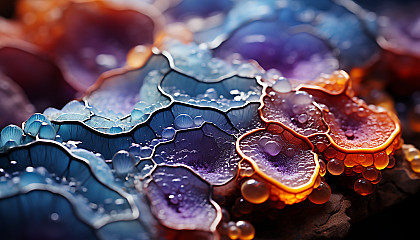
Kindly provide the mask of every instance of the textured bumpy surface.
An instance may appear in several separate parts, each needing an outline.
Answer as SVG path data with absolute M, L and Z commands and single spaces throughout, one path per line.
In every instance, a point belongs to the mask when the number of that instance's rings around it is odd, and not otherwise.
M 391 24 L 386 21 L 399 14 L 356 1 L 273 1 L 177 1 L 85 0 L 45 1 L 20 0 L 16 5 L 16 20 L 0 19 L 0 80 L 0 100 L 13 96 L 13 105 L 0 101 L 0 109 L 9 113 L 7 119 L 1 119 L 0 152 L 0 238 L 117 239 L 254 239 L 256 232 L 253 224 L 268 218 L 276 219 L 279 211 L 284 211 L 278 222 L 289 218 L 304 219 L 301 232 L 286 223 L 285 238 L 343 237 L 349 228 L 346 210 L 352 205 L 339 192 L 363 196 L 373 194 L 387 168 L 392 168 L 396 163 L 394 156 L 403 145 L 400 121 L 391 109 L 367 103 L 357 96 L 364 88 L 359 80 L 378 64 L 385 64 L 407 52 L 411 59 L 418 59 L 418 53 L 406 47 L 418 43 L 418 19 L 410 14 Z M 420 151 L 413 146 L 404 145 L 404 153 L 412 170 L 420 173 Z M 406 76 L 416 76 L 416 71 L 408 63 Z M 388 56 L 385 62 L 375 59 L 380 53 Z M 342 190 L 342 185 L 350 186 L 352 193 Z M 414 25 L 400 30 L 406 21 Z

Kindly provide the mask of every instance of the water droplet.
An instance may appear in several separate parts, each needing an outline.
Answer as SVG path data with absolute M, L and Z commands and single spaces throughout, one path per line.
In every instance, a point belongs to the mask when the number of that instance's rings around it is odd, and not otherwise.
M 175 129 L 172 127 L 168 127 L 164 129 L 163 128 L 162 134 L 161 132 L 162 138 L 169 140 L 171 140 L 175 135 Z
M 248 202 L 256 204 L 262 203 L 266 201 L 268 199 L 269 195 L 269 190 L 267 186 L 264 182 L 260 182 L 254 179 L 250 179 L 246 181 L 241 185 L 241 191 L 242 195 Z
M 124 175 L 132 171 L 134 167 L 135 161 L 132 155 L 128 152 L 124 150 L 120 150 L 113 156 L 112 161 L 113 168 L 114 168 L 117 174 Z
M 54 221 L 58 221 L 60 217 L 59 216 L 57 213 L 52 213 L 50 216 L 51 220 Z
M 145 158 L 150 157 L 152 154 L 153 149 L 149 147 L 145 146 L 147 147 L 141 147 L 140 152 L 140 157 Z
M 269 154 L 269 155 L 274 156 L 278 155 L 279 153 L 282 149 L 282 147 L 278 142 L 274 141 L 267 141 L 265 145 L 264 146 L 264 151 Z
M 184 129 L 192 127 L 194 124 L 193 120 L 189 115 L 185 114 L 181 114 L 177 116 L 174 121 L 175 127 L 178 129 Z
M 306 114 L 300 114 L 298 117 L 298 121 L 303 124 L 304 123 L 308 120 L 308 115 Z
M 109 133 L 113 133 L 114 134 L 122 132 L 122 128 L 118 126 L 114 126 L 110 128 Z
M 293 103 L 299 105 L 307 105 L 311 104 L 313 100 L 312 101 L 312 96 L 307 93 L 302 91 L 299 91 L 293 96 L 292 101 Z
M 95 60 L 97 64 L 106 68 L 116 68 L 118 63 L 117 60 L 114 55 L 108 54 L 100 54 L 96 56 Z
M 173 204 L 178 204 L 179 202 L 178 198 L 174 195 L 172 195 L 172 194 L 168 196 L 169 201 Z
M 197 126 L 201 126 L 204 122 L 204 118 L 201 116 L 196 116 L 194 119 L 194 124 Z
M 292 87 L 290 83 L 286 78 L 282 77 L 281 77 L 273 84 L 272 88 L 277 92 L 282 93 L 287 93 L 292 91 Z

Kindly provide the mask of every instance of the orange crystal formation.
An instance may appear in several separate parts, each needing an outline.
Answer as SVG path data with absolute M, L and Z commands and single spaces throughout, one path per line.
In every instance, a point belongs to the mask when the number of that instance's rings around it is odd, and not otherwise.
M 240 137 L 237 142 L 237 149 L 240 154 L 250 165 L 253 171 L 241 169 L 243 175 L 266 183 L 270 192 L 270 196 L 278 199 L 286 204 L 298 203 L 308 197 L 310 201 L 318 204 L 326 203 L 332 191 L 323 178 L 327 171 L 334 176 L 344 174 L 359 177 L 354 184 L 354 190 L 361 195 L 373 193 L 374 185 L 380 181 L 381 175 L 380 170 L 388 167 L 392 167 L 395 162 L 392 156 L 395 150 L 400 147 L 400 125 L 396 115 L 377 106 L 369 106 L 362 100 L 354 96 L 349 76 L 343 71 L 336 71 L 329 75 L 323 74 L 318 78 L 311 81 L 289 80 L 282 78 L 270 83 L 266 82 L 269 86 L 265 87 L 262 99 L 262 104 L 259 110 L 261 120 L 266 123 L 266 128 L 253 130 Z M 247 192 L 241 191 L 244 198 L 251 202 Z

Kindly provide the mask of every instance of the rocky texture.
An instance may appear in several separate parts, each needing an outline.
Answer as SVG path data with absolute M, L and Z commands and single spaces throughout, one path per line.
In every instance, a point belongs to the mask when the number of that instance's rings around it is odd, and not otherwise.
M 403 225 L 410 226 L 410 222 L 417 222 L 412 220 L 420 210 L 416 203 L 420 196 L 420 176 L 411 171 L 409 164 L 404 160 L 402 156 L 397 154 L 397 164 L 391 169 L 387 169 L 383 171 L 382 180 L 377 186 L 374 193 L 364 197 L 355 194 L 350 191 L 347 191 L 344 187 L 340 189 L 342 193 L 333 193 L 330 199 L 326 204 L 320 205 L 316 205 L 306 201 L 291 206 L 287 206 L 279 212 L 279 216 L 275 220 L 267 221 L 256 226 L 257 232 L 257 239 L 313 239 L 360 238 L 362 233 L 364 237 L 387 236 L 383 233 L 391 234 L 392 236 L 404 233 L 406 237 L 416 231 L 412 228 L 412 232 L 399 232 L 397 227 L 391 227 Z M 399 216 L 396 220 L 394 216 Z M 402 221 L 401 225 L 397 221 Z M 411 215 L 411 219 L 407 218 Z
M 350 201 L 345 199 L 342 194 L 332 194 L 330 199 L 326 204 L 320 205 L 316 205 L 308 201 L 307 201 L 287 207 L 280 211 L 279 217 L 268 224 L 266 222 L 256 226 L 257 230 L 257 239 L 303 239 L 326 238 L 341 238 L 346 235 L 350 227 L 350 218 L 346 215 L 346 211 L 351 205 Z

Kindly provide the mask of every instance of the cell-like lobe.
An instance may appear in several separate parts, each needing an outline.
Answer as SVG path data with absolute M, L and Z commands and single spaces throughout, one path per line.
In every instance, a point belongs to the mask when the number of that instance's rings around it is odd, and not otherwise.
M 0 220 L 2 232 L 2 237 L 6 239 L 62 239 L 95 239 L 95 232 L 91 227 L 80 220 L 74 212 L 71 202 L 63 196 L 43 189 L 24 192 L 20 192 L 15 195 L 0 199 Z M 1 185 L 8 184 L 1 181 Z M 46 190 L 49 187 L 45 186 Z
M 219 46 L 214 51 L 216 57 L 226 58 L 235 53 L 239 53 L 244 59 L 254 59 L 266 70 L 273 68 L 279 70 L 286 78 L 308 79 L 307 80 L 316 78 L 321 73 L 330 73 L 338 68 L 338 62 L 333 53 L 332 48 L 328 46 L 327 42 L 317 36 L 310 33 L 310 31 L 304 32 L 294 32 L 288 29 L 282 23 L 273 21 L 255 21 L 241 27 L 236 31 Z
M 328 131 L 328 127 L 324 123 L 321 109 L 313 103 L 313 97 L 306 92 L 302 91 L 292 91 L 283 93 L 275 91 L 271 86 L 266 89 L 267 94 L 264 96 L 263 101 L 264 105 L 261 109 L 261 116 L 263 120 L 268 121 L 281 123 L 298 133 L 304 136 L 309 136 L 318 133 L 324 133 Z
M 169 140 L 173 137 L 168 135 L 170 131 L 199 127 L 206 122 L 212 123 L 222 130 L 230 134 L 236 134 L 259 125 L 257 113 L 258 104 L 250 104 L 243 108 L 235 109 L 230 110 L 227 114 L 215 109 L 204 109 L 186 104 L 180 103 L 174 103 L 167 107 L 156 111 L 143 122 L 133 127 L 128 124 L 125 128 L 122 122 L 118 124 L 124 128 L 119 128 L 119 132 L 114 133 L 109 131 L 117 127 L 105 128 L 101 122 L 97 126 L 92 124 L 92 117 L 83 121 L 78 121 L 73 119 L 53 121 L 56 128 L 63 141 L 80 141 L 79 146 L 88 150 L 101 153 L 105 158 L 110 159 L 118 151 L 122 149 L 128 149 L 132 143 L 137 143 L 143 146 L 149 146 L 154 140 L 161 141 Z M 112 126 L 119 126 L 114 122 Z
M 17 84 L 18 84 L 30 101 L 35 107 L 38 112 L 50 106 L 58 107 L 63 105 L 74 97 L 75 91 L 65 80 L 63 75 L 57 65 L 49 55 L 36 46 L 18 39 L 13 39 L 0 42 L 0 71 Z
M 397 136 L 400 130 L 398 122 L 392 114 L 382 110 L 370 108 L 361 100 L 351 98 L 345 93 L 334 95 L 329 94 L 321 90 L 309 89 L 304 90 L 312 95 L 316 102 L 324 105 L 326 110 L 324 118 L 330 129 L 329 135 L 335 144 L 341 148 L 346 150 L 367 149 L 371 149 L 382 148 L 390 144 Z
M 62 31 L 61 34 L 53 44 L 53 51 L 59 60 L 60 65 L 71 85 L 80 90 L 84 91 L 96 81 L 100 74 L 108 70 L 121 67 L 125 64 L 126 56 L 130 49 L 137 45 L 143 44 L 152 44 L 154 31 L 160 27 L 154 17 L 158 14 L 151 14 L 153 8 L 148 5 L 145 8 L 144 4 L 127 2 L 123 3 L 97 1 L 87 2 L 82 2 L 72 1 L 67 6 L 59 19 L 58 24 Z
M 100 79 L 84 98 L 88 105 L 94 108 L 99 112 L 112 112 L 116 114 L 121 114 L 124 116 L 131 113 L 139 101 L 143 101 L 145 104 L 144 108 L 148 107 L 154 103 L 167 100 L 158 92 L 158 84 L 164 73 L 169 72 L 169 62 L 163 55 L 157 54 L 150 57 L 145 66 L 139 69 L 118 72 L 102 79 Z M 138 109 L 144 111 L 144 109 Z
M 241 136 L 237 143 L 237 148 L 240 154 L 250 162 L 258 175 L 264 178 L 285 193 L 279 196 L 281 200 L 289 204 L 301 201 L 294 196 L 289 196 L 294 194 L 304 192 L 314 186 L 315 179 L 318 175 L 319 168 L 317 155 L 312 150 L 312 145 L 304 138 L 297 137 L 277 123 L 270 123 L 265 129 L 257 129 Z
M 215 107 L 223 111 L 226 111 L 233 107 L 242 107 L 248 102 L 258 102 L 263 88 L 257 83 L 256 79 L 252 78 L 236 76 L 224 77 L 211 82 L 205 82 L 201 81 L 177 71 L 171 71 L 163 78 L 160 86 L 163 92 L 171 96 L 175 100 L 189 103 L 201 106 L 206 106 Z
M 153 159 L 159 163 L 164 163 L 168 165 L 184 165 L 189 167 L 209 183 L 218 185 L 223 184 L 231 180 L 236 175 L 238 163 L 242 158 L 235 152 L 235 137 L 224 132 L 218 128 L 211 124 L 204 124 L 201 128 L 182 131 L 178 132 L 172 141 L 161 144 L 156 147 Z
M 196 39 L 200 42 L 206 42 L 217 51 L 217 47 L 224 49 L 221 53 L 230 51 L 230 47 L 237 52 L 249 58 L 253 58 L 260 62 L 263 67 L 279 63 L 285 65 L 282 69 L 289 78 L 294 74 L 299 77 L 308 77 L 315 78 L 318 73 L 339 68 L 349 70 L 355 66 L 362 66 L 368 63 L 379 50 L 376 43 L 365 30 L 372 25 L 371 20 L 350 10 L 339 3 L 327 0 L 319 1 L 285 1 L 281 4 L 269 0 L 267 1 L 242 1 L 234 6 L 228 13 L 225 21 L 218 26 L 198 33 Z M 230 42 L 229 47 L 224 48 L 223 44 Z M 314 74 L 306 72 L 310 68 Z
M 24 146 L 14 148 L 0 154 L 0 166 L 5 172 L 8 175 L 16 172 L 24 175 L 32 172 L 36 175 L 40 174 L 44 177 L 18 177 L 21 183 L 2 190 L 2 193 L 8 196 L 27 191 L 38 190 L 46 190 L 56 194 L 61 195 L 69 199 L 77 216 L 90 226 L 97 228 L 111 222 L 123 219 L 132 219 L 136 214 L 137 209 L 133 202 L 128 201 L 127 195 L 117 188 L 113 180 L 113 175 L 103 159 L 92 153 L 81 149 L 74 149 L 71 153 L 60 144 L 49 141 L 40 140 Z M 40 186 L 30 185 L 34 183 L 40 183 Z M 10 184 L 14 181 L 7 180 L 6 183 Z M 33 170 L 41 167 L 41 170 Z M 79 201 L 82 197 L 85 201 Z
M 152 211 L 157 219 L 165 226 L 173 229 L 184 230 L 197 230 L 209 232 L 214 231 L 216 226 L 220 220 L 220 208 L 210 199 L 211 190 L 210 185 L 205 181 L 196 175 L 188 168 L 180 166 L 167 166 L 161 165 L 156 168 L 152 174 L 152 180 L 148 183 L 146 193 L 149 199 L 151 205 Z

